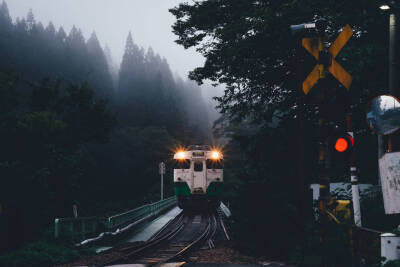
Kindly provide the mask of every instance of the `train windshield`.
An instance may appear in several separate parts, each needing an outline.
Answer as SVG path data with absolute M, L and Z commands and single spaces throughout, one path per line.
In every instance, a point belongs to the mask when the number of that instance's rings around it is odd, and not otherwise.
M 194 162 L 194 171 L 199 172 L 203 171 L 203 162 Z
M 207 167 L 207 169 L 223 169 L 223 160 L 215 160 L 207 159 L 206 163 Z
M 178 159 L 180 160 L 175 160 L 174 163 L 174 169 L 190 169 L 190 163 L 191 163 L 189 159 Z

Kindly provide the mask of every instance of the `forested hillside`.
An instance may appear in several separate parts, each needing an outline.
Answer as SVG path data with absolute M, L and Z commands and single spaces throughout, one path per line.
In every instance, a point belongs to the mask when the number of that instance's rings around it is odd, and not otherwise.
M 387 93 L 388 61 L 388 14 L 381 10 L 377 1 L 338 1 L 292 0 L 272 1 L 224 0 L 218 1 L 207 0 L 182 3 L 169 10 L 176 18 L 173 30 L 177 37 L 176 42 L 186 48 L 197 49 L 206 59 L 205 64 L 192 70 L 189 77 L 200 83 L 209 80 L 227 85 L 224 95 L 218 98 L 219 107 L 223 116 L 217 123 L 218 133 L 232 138 L 225 148 L 226 159 L 225 180 L 235 218 L 236 238 L 244 243 L 242 247 L 280 258 L 299 257 L 304 266 L 323 266 L 317 264 L 320 250 L 312 248 L 317 227 L 305 223 L 312 218 L 308 209 L 312 205 L 307 185 L 319 182 L 318 149 L 321 141 L 317 123 L 322 113 L 327 117 L 332 126 L 345 127 L 345 113 L 351 111 L 355 138 L 355 158 L 360 182 L 376 184 L 378 180 L 377 161 L 377 139 L 365 123 L 365 106 L 374 96 Z M 300 38 L 291 33 L 290 26 L 325 18 L 329 22 L 325 38 L 330 46 L 347 23 L 351 26 L 355 33 L 336 59 L 355 78 L 349 92 L 331 76 L 326 83 L 318 83 L 304 99 L 305 105 L 299 99 L 299 95 L 303 96 L 301 85 L 317 62 L 301 47 Z M 327 167 L 330 182 L 350 181 L 349 162 L 348 157 L 334 154 Z M 349 251 L 339 251 L 338 246 L 333 249 L 329 259 L 333 266 L 347 266 L 336 255 L 350 255 Z M 372 208 L 366 212 L 385 219 L 381 198 L 376 200 L 376 209 Z M 368 227 L 381 229 L 395 224 L 386 223 L 382 218 L 381 225 L 365 222 Z M 299 114 L 304 115 L 304 129 L 301 125 Z M 338 233 L 331 233 L 334 238 Z
M 61 27 L 57 30 L 51 22 L 45 27 L 37 20 L 31 10 L 25 18 L 11 19 L 7 5 L 4 1 L 0 6 L 0 212 L 0 245 L 9 249 L 17 247 L 24 242 L 37 237 L 52 224 L 55 217 L 72 217 L 72 203 L 79 203 L 79 216 L 102 215 L 133 207 L 159 198 L 160 179 L 158 173 L 158 163 L 170 159 L 174 150 L 178 145 L 209 142 L 210 123 L 200 87 L 191 82 L 173 76 L 167 61 L 150 48 L 146 50 L 134 43 L 132 33 L 128 34 L 125 53 L 119 71 L 115 67 L 109 48 L 103 49 L 95 33 L 86 41 L 81 31 L 75 25 L 68 33 Z M 167 196 L 172 194 L 172 182 L 170 174 L 165 182 Z M 169 175 L 171 170 L 167 162 Z

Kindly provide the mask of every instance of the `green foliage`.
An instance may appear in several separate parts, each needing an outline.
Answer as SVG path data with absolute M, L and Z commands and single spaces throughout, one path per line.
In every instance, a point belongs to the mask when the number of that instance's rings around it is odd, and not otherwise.
M 70 262 L 74 261 L 80 257 L 90 255 L 93 253 L 88 250 L 78 250 L 70 245 L 58 243 L 53 242 L 44 240 L 40 240 L 35 242 L 26 244 L 24 247 L 11 253 L 0 255 L 0 266 L 9 267 L 40 267 L 53 266 Z
M 231 138 L 224 154 L 239 156 L 226 157 L 226 184 L 231 191 L 227 196 L 237 216 L 235 221 L 237 237 L 252 249 L 259 252 L 259 248 L 265 248 L 265 253 L 275 257 L 287 257 L 297 245 L 301 246 L 306 234 L 305 230 L 311 218 L 302 207 L 304 198 L 301 182 L 297 174 L 299 157 L 304 157 L 303 165 L 307 184 L 318 182 L 317 151 L 319 139 L 316 125 L 321 112 L 333 123 L 344 125 L 344 113 L 349 111 L 348 105 L 352 104 L 353 128 L 355 133 L 357 166 L 360 171 L 360 181 L 377 183 L 376 137 L 371 134 L 365 122 L 365 104 L 374 96 L 387 91 L 387 14 L 381 11 L 376 1 L 314 1 L 309 0 L 291 1 L 206 0 L 182 3 L 169 11 L 177 18 L 172 30 L 177 36 L 177 43 L 187 48 L 194 48 L 206 58 L 204 65 L 196 68 L 190 74 L 190 78 L 200 83 L 208 79 L 226 85 L 225 95 L 217 98 L 223 117 L 216 125 L 219 134 Z M 316 64 L 315 60 L 300 47 L 299 40 L 290 34 L 290 25 L 313 21 L 322 17 L 328 20 L 327 41 L 332 43 L 344 25 L 349 24 L 355 30 L 355 34 L 336 59 L 355 78 L 349 93 L 331 76 L 315 86 L 305 100 L 304 111 L 304 133 L 300 133 L 296 121 L 300 106 L 297 98 L 301 83 Z M 349 177 L 348 158 L 336 157 L 328 174 L 334 181 Z M 334 252 L 346 243 L 346 230 L 338 236 Z M 343 258 L 332 257 L 332 265 L 343 266 Z M 304 143 L 305 152 L 298 151 L 298 142 Z M 311 196 L 306 203 L 311 208 Z M 310 232 L 312 240 L 318 235 Z M 301 257 L 305 257 L 304 251 L 300 251 Z M 321 259 L 315 259 L 317 266 Z
M 299 49 L 299 40 L 290 34 L 290 25 L 310 21 L 323 17 L 328 20 L 327 42 L 332 42 L 337 36 L 343 26 L 349 23 L 356 33 L 336 59 L 353 75 L 354 81 L 348 95 L 335 79 L 329 77 L 324 84 L 315 86 L 306 100 L 304 116 L 311 124 L 316 124 L 318 112 L 315 105 L 323 100 L 320 112 L 328 110 L 328 116 L 334 117 L 337 123 L 342 124 L 347 102 L 353 105 L 353 126 L 358 149 L 356 153 L 358 165 L 362 177 L 375 183 L 377 172 L 375 139 L 370 133 L 364 119 L 365 105 L 372 97 L 387 90 L 387 14 L 379 10 L 379 3 L 373 0 L 363 1 L 281 1 L 277 2 L 265 1 L 232 1 L 197 1 L 181 4 L 169 11 L 177 18 L 172 30 L 178 36 L 177 43 L 187 48 L 194 47 L 206 58 L 205 64 L 192 71 L 190 77 L 200 83 L 207 79 L 227 85 L 224 96 L 217 98 L 221 112 L 230 120 L 250 119 L 259 125 L 273 120 L 275 110 L 282 112 L 285 120 L 292 118 L 297 108 L 296 98 L 299 86 L 315 65 L 315 61 L 303 49 Z M 344 176 L 342 172 L 347 171 L 347 165 L 339 165 L 335 167 L 342 170 L 334 175 Z M 307 125 L 305 135 L 310 135 L 312 129 Z
M 364 190 L 360 194 L 360 203 L 363 227 L 374 229 L 384 232 L 393 232 L 393 227 L 398 224 L 399 216 L 397 215 L 386 215 L 385 213 L 382 192 L 382 188 L 376 185 Z M 342 189 L 335 191 L 334 196 L 338 199 L 345 199 L 352 200 L 351 193 L 351 184 L 346 189 Z
M 166 60 L 153 52 L 150 47 L 145 55 L 144 50 L 133 43 L 130 35 L 118 78 L 112 61 L 109 49 L 103 50 L 95 33 L 86 41 L 81 31 L 75 26 L 67 35 L 61 26 L 57 31 L 51 21 L 46 28 L 36 20 L 32 11 L 24 18 L 11 21 L 6 3 L 0 4 L 0 228 L 0 251 L 10 251 L 20 248 L 24 243 L 36 240 L 42 235 L 42 231 L 53 224 L 55 218 L 72 217 L 72 203 L 78 203 L 78 216 L 114 214 L 159 199 L 159 186 L 158 163 L 172 158 L 173 152 L 178 144 L 201 143 L 208 137 L 209 121 L 206 106 L 201 95 L 201 89 L 192 82 L 175 79 Z M 72 260 L 78 256 L 78 252 L 65 245 L 55 244 L 52 239 L 28 244 L 14 252 L 0 256 L 0 266 L 48 266 Z M 167 163 L 167 175 L 165 181 L 165 196 L 173 195 L 171 164 Z
M 85 169 L 82 163 L 85 156 L 82 152 L 84 143 L 105 140 L 115 124 L 115 116 L 109 109 L 105 101 L 96 99 L 93 93 L 86 85 L 62 87 L 61 82 L 53 83 L 47 79 L 40 83 L 34 84 L 28 106 L 24 105 L 14 105 L 2 110 L 0 114 L 0 145 L 2 149 L 0 153 L 0 201 L 4 210 L 0 217 L 2 240 L 1 245 L 11 248 L 23 240 L 37 237 L 42 229 L 57 216 L 64 216 L 66 212 L 65 206 L 69 206 L 75 196 Z M 16 86 L 6 78 L 0 84 L 1 91 L 6 97 L 16 97 L 15 91 L 22 85 Z M 29 224 L 24 223 L 29 220 Z
M 382 265 L 382 267 L 396 267 L 400 266 L 400 260 L 392 260 L 390 261 L 389 261 Z
M 325 244 L 325 249 L 321 244 L 320 239 L 319 226 L 317 221 L 308 225 L 306 229 L 307 237 L 302 247 L 298 246 L 295 250 L 293 250 L 289 257 L 290 260 L 296 262 L 299 267 L 312 267 L 323 266 L 324 262 L 327 262 L 327 266 L 348 267 L 353 266 L 352 261 L 352 250 L 350 238 L 350 233 L 351 225 L 347 224 L 338 225 L 330 221 L 326 229 Z M 326 255 L 325 260 L 322 255 Z

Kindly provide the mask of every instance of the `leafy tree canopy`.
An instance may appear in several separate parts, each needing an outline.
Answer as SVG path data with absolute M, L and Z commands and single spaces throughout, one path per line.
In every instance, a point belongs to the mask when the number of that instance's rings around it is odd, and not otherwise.
M 379 9 L 379 3 L 373 0 L 363 1 L 317 1 L 305 0 L 293 1 L 241 0 L 235 1 L 220 0 L 216 1 L 195 1 L 181 4 L 169 11 L 177 18 L 172 30 L 178 37 L 177 43 L 187 48 L 194 47 L 206 57 L 205 66 L 198 67 L 190 73 L 190 77 L 200 83 L 207 79 L 228 85 L 224 96 L 219 98 L 221 110 L 232 116 L 245 117 L 251 112 L 256 114 L 280 105 L 282 101 L 299 89 L 295 75 L 296 66 L 295 51 L 298 42 L 291 35 L 289 26 L 315 20 L 321 16 L 329 21 L 328 38 L 332 42 L 344 25 L 349 24 L 355 29 L 355 35 L 344 51 L 338 55 L 344 66 L 356 78 L 351 90 L 360 95 L 370 95 L 386 87 L 385 75 L 375 72 L 376 67 L 386 71 L 386 58 L 385 47 L 387 39 L 387 15 Z

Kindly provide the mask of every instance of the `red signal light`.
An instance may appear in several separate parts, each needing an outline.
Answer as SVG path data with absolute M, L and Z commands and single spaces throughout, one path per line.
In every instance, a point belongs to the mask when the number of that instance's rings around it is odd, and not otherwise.
M 347 150 L 348 146 L 349 146 L 347 140 L 344 138 L 340 138 L 338 139 L 337 140 L 335 146 L 335 150 L 339 152 L 343 152 Z
M 337 152 L 345 152 L 347 151 L 354 146 L 354 139 L 349 135 L 344 136 L 346 137 L 340 137 L 337 139 L 334 147 Z

